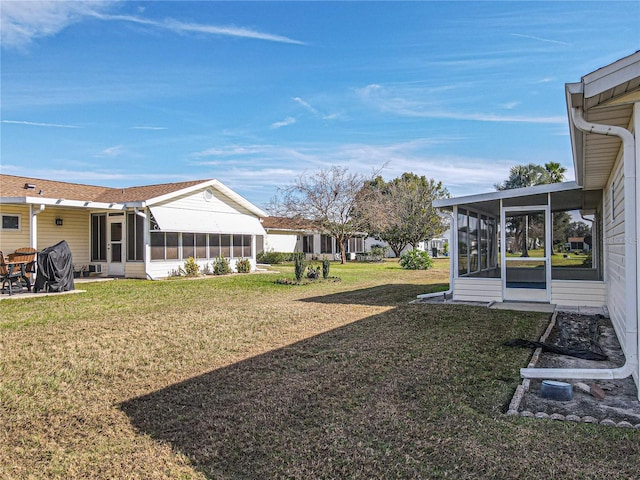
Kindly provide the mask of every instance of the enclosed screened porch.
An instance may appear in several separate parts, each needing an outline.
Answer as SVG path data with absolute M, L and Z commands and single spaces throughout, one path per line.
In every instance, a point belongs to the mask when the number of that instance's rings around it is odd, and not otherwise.
M 585 191 L 573 181 L 434 201 L 434 205 L 451 215 L 451 285 L 453 301 L 506 302 L 536 302 L 580 306 L 601 306 L 605 304 L 605 290 L 602 275 L 602 230 L 599 215 L 602 191 Z M 566 249 L 566 240 L 560 227 L 569 218 L 573 221 L 579 220 L 591 225 L 590 249 L 578 252 Z

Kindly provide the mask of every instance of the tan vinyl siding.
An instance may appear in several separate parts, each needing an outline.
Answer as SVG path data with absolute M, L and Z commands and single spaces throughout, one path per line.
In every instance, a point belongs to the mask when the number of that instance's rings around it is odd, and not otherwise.
M 38 232 L 37 245 L 37 249 L 41 250 L 46 247 L 54 245 L 63 240 L 66 240 L 72 252 L 72 260 L 75 265 L 88 265 L 90 262 L 90 212 L 86 210 L 63 208 L 47 208 L 37 216 L 37 228 Z M 61 218 L 64 224 L 60 226 L 55 225 L 55 218 Z
M 125 277 L 130 278 L 139 278 L 143 279 L 146 278 L 145 266 L 144 262 L 129 262 L 125 264 Z
M 500 302 L 503 300 L 502 293 L 502 279 L 466 277 L 454 279 L 454 291 L 453 289 L 454 300 L 459 301 L 490 302 Z
M 600 281 L 564 280 L 552 280 L 552 290 L 551 303 L 564 306 L 587 306 L 600 307 L 605 305 L 605 283 Z
M 627 341 L 624 337 L 625 325 L 626 288 L 625 283 L 625 257 L 624 186 L 624 162 L 619 158 L 604 190 L 603 209 L 604 236 L 603 241 L 605 265 L 604 275 L 606 304 L 613 324 L 621 344 L 625 345 Z M 615 211 L 615 218 L 612 218 L 612 211 Z
M 28 205 L 21 206 L 17 205 L 0 205 L 0 214 L 20 215 L 20 230 L 0 230 L 0 250 L 6 255 L 13 252 L 18 248 L 30 246 L 30 210 Z

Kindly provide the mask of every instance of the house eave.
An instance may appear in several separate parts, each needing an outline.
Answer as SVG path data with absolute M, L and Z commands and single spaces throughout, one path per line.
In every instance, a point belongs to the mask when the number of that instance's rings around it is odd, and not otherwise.
M 123 210 L 129 207 L 140 206 L 142 205 L 127 205 L 119 203 L 111 203 L 77 200 L 69 200 L 62 198 L 23 197 L 0 197 L 0 204 L 9 204 L 42 205 L 60 207 L 93 209 L 112 210 Z

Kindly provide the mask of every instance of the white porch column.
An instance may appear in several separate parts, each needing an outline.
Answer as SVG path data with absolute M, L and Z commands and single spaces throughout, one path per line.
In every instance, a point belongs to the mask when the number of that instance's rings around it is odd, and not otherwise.
M 39 208 L 35 211 L 33 203 L 29 205 L 30 211 L 30 247 L 37 249 L 37 215 L 45 209 L 45 205 L 41 204 Z

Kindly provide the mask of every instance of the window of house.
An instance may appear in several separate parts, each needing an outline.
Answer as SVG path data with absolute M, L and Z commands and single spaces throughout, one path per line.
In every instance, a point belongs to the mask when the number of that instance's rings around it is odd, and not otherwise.
M 220 235 L 220 247 L 221 255 L 226 258 L 230 258 L 231 257 L 231 253 L 232 235 Z
M 313 235 L 304 235 L 302 239 L 303 247 L 302 249 L 303 253 L 312 254 L 313 252 Z
M 350 253 L 362 253 L 364 250 L 364 239 L 360 237 L 354 237 L 349 239 L 347 247 L 347 251 Z
M 320 249 L 320 253 L 326 254 L 328 253 L 332 253 L 332 237 L 331 237 L 327 235 L 321 235 L 320 241 L 321 241 Z
M 207 258 L 207 234 L 195 234 L 195 258 Z
M 458 209 L 457 221 L 458 231 L 458 275 L 466 275 L 468 272 L 469 240 L 469 231 L 467 219 L 467 211 L 463 209 Z
M 182 233 L 182 259 L 186 259 L 190 257 L 195 258 L 195 234 L 191 233 Z
M 127 213 L 127 261 L 144 261 L 144 218 L 134 213 Z
M 21 229 L 20 224 L 20 215 L 2 214 L 2 230 L 13 230 L 18 231 Z
M 179 234 L 175 232 L 151 232 L 150 236 L 151 250 L 151 260 L 175 260 L 179 258 Z
M 219 234 L 209 234 L 209 258 L 216 258 L 221 255 L 221 251 L 220 236 Z
M 105 262 L 107 259 L 106 249 L 107 241 L 107 231 L 106 224 L 107 218 L 106 214 L 91 214 L 91 261 L 98 262 Z

